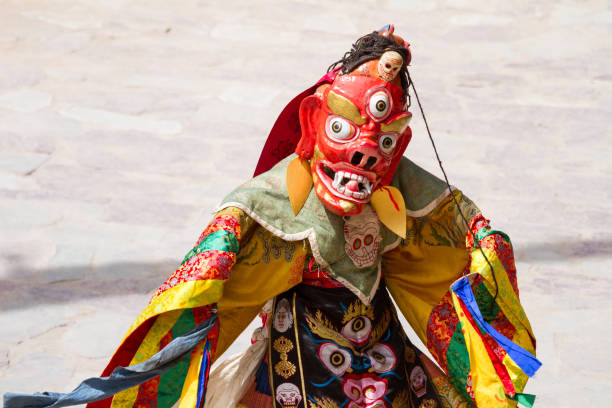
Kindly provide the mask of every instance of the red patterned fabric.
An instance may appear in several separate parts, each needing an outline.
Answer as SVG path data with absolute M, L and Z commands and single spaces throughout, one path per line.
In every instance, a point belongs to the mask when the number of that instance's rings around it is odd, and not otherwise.
M 304 264 L 305 267 L 302 274 L 302 283 L 313 286 L 328 288 L 334 288 L 345 287 L 341 283 L 332 278 L 325 270 L 326 269 L 320 268 L 315 262 L 311 255 L 308 260 Z
M 516 269 L 514 258 L 513 249 L 510 242 L 507 242 L 503 236 L 494 233 L 483 238 L 479 243 L 482 248 L 486 248 L 495 252 L 502 263 L 508 275 L 510 281 L 515 292 L 520 300 L 517 282 Z M 478 231 L 484 228 L 490 228 L 490 221 L 484 217 L 481 213 L 480 213 L 470 220 L 470 231 L 473 233 L 466 236 L 466 245 L 469 253 L 474 249 L 473 235 L 474 237 Z
M 515 391 L 514 386 L 506 368 L 502 362 L 503 358 L 506 354 L 505 350 L 488 334 L 478 331 L 485 345 L 485 348 L 495 369 L 501 380 L 507 393 L 513 395 Z M 472 316 L 463 302 L 459 297 L 458 301 L 464 315 L 473 327 L 477 330 L 478 325 L 475 322 Z
M 443 369 L 447 372 L 447 350 L 455 331 L 458 321 L 452 302 L 451 293 L 447 292 L 433 309 L 429 317 L 427 328 L 427 346 L 429 350 Z M 518 296 L 518 292 L 513 252 L 511 244 L 500 234 L 492 233 L 484 238 L 479 242 L 480 246 L 496 253 L 507 272 L 511 283 Z M 490 227 L 490 221 L 480 213 L 471 219 L 469 224 L 471 233 L 466 234 L 466 245 L 469 258 L 463 273 L 469 273 L 471 260 L 471 254 L 474 250 L 474 238 L 479 230 Z M 507 338 L 512 339 L 516 331 L 500 309 L 497 316 L 490 322 L 491 326 Z M 490 336 L 485 335 L 484 339 L 491 352 L 502 359 L 505 353 Z M 483 278 L 479 275 L 474 282 L 473 288 L 482 282 Z M 471 388 L 468 381 L 468 394 Z
M 149 408 L 157 406 L 157 400 L 158 388 L 160 380 L 160 377 L 156 377 L 142 384 L 138 388 L 138 394 L 132 408 Z
M 220 230 L 224 230 L 229 232 L 235 235 L 240 242 L 241 236 L 241 228 L 238 219 L 234 217 L 227 215 L 219 215 L 213 220 L 211 222 L 202 233 L 198 239 L 195 246 L 196 247 L 200 244 L 205 237 L 216 231 Z
M 224 251 L 211 250 L 200 253 L 192 257 L 174 272 L 158 289 L 154 296 L 155 297 L 167 290 L 181 283 L 198 280 L 216 279 L 225 280 L 229 278 L 231 269 L 236 261 L 236 254 Z
M 455 312 L 450 292 L 447 292 L 442 298 L 439 303 L 432 311 L 430 315 L 427 327 L 427 347 L 431 353 L 440 365 L 443 370 L 447 371 L 447 367 L 446 352 L 458 323 L 458 318 Z
M 509 243 L 501 236 L 497 234 L 492 234 L 481 240 L 480 244 L 483 248 L 487 248 L 495 251 L 498 257 L 502 263 L 508 275 L 511 284 L 517 296 L 520 300 L 517 282 L 516 269 L 514 259 L 513 249 L 510 243 Z

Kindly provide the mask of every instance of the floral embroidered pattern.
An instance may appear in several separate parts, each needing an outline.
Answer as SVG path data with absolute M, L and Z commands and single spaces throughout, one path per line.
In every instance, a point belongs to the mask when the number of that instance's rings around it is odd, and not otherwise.
M 175 271 L 160 287 L 155 294 L 154 298 L 158 296 L 163 292 L 181 283 L 190 281 L 212 279 L 225 280 L 229 278 L 231 268 L 234 264 L 236 259 L 236 253 L 221 251 L 207 251 L 198 254 L 191 258 Z
M 447 292 L 436 307 L 435 306 L 430 315 L 427 327 L 427 345 L 429 350 L 444 370 L 447 369 L 446 355 L 447 349 L 454 333 L 458 323 L 458 319 L 455 313 L 450 292 Z
M 196 243 L 196 247 L 200 244 L 205 237 L 217 231 L 221 230 L 229 232 L 235 235 L 239 241 L 241 237 L 241 229 L 239 219 L 236 217 L 228 215 L 219 215 L 210 223 L 202 233 Z

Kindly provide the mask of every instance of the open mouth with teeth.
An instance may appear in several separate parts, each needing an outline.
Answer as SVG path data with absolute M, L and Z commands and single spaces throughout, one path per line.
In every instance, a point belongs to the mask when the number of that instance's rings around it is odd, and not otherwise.
M 340 198 L 359 203 L 368 203 L 372 193 L 375 175 L 371 173 L 366 173 L 347 166 L 336 167 L 336 170 L 326 163 L 320 162 L 317 168 L 320 178 L 331 193 Z

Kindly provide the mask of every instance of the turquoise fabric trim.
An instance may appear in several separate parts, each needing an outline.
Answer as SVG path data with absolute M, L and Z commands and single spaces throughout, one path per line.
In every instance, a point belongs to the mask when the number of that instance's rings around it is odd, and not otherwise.
M 239 251 L 239 244 L 238 240 L 234 234 L 225 230 L 217 230 L 203 238 L 199 245 L 191 250 L 185 257 L 182 263 L 184 263 L 194 256 L 202 252 L 212 250 L 231 252 L 237 254 Z
M 501 231 L 497 230 L 494 230 L 489 227 L 483 227 L 475 234 L 475 238 L 477 242 L 479 242 L 486 237 L 490 235 L 500 235 L 508 244 L 512 245 L 509 236 L 505 233 Z
M 520 404 L 526 407 L 531 408 L 533 405 L 535 401 L 535 395 L 529 394 L 516 393 L 514 397 L 509 397 L 511 396 L 506 395 L 506 397 L 514 401 L 516 401 Z

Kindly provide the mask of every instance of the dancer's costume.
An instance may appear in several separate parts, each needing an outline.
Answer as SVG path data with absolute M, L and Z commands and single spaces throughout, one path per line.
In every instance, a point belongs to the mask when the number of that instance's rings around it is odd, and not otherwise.
M 90 401 L 89 408 L 171 407 L 178 402 L 180 408 L 276 407 L 293 408 L 503 407 L 533 404 L 533 396 L 522 394 L 528 376 L 532 376 L 540 365 L 535 356 L 535 337 L 519 301 L 512 247 L 508 236 L 494 229 L 467 197 L 402 156 L 411 136 L 407 71 L 410 55 L 407 44 L 389 27 L 361 38 L 333 70 L 290 103 L 276 122 L 258 165 L 258 175 L 225 197 L 215 216 L 177 270 L 164 282 L 128 332 L 100 379 L 86 380 L 75 393 L 31 396 L 7 395 L 5 406 L 60 406 Z M 244 354 L 228 359 L 209 374 L 210 366 L 259 313 L 264 325 L 253 335 L 253 345 Z M 438 367 L 406 338 L 391 298 L 438 363 Z

